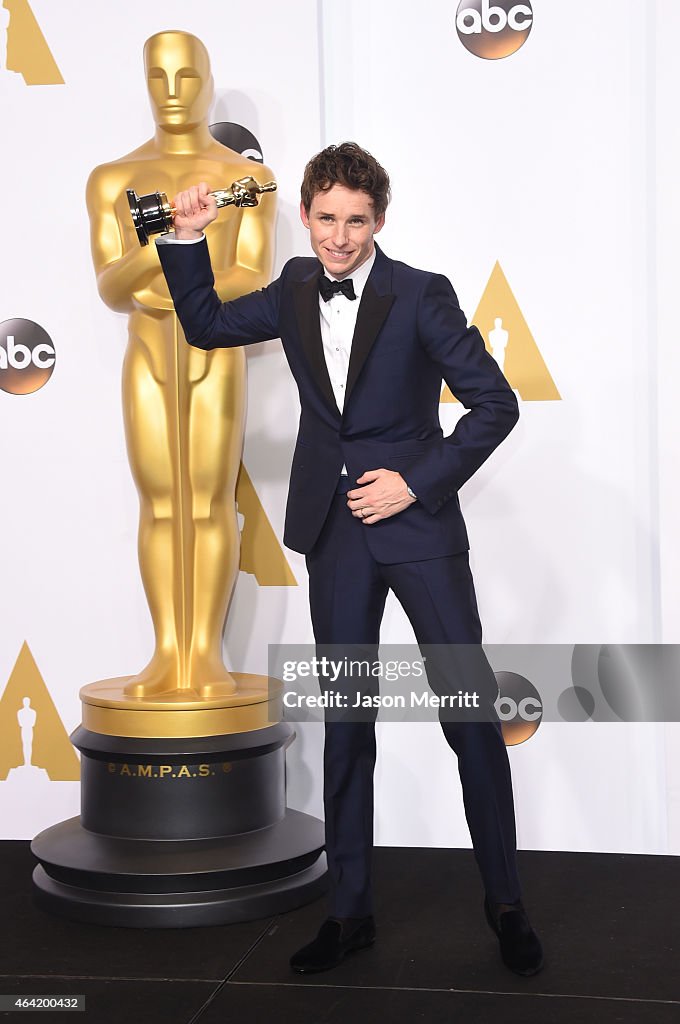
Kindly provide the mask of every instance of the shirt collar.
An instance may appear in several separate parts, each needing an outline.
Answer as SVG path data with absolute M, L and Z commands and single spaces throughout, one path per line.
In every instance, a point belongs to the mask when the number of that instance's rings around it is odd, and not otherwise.
M 362 293 L 375 261 L 376 257 L 376 250 L 374 245 L 373 253 L 365 262 L 349 276 L 353 283 L 354 290 L 358 300 L 361 299 Z M 325 276 L 334 281 L 336 278 L 324 271 Z

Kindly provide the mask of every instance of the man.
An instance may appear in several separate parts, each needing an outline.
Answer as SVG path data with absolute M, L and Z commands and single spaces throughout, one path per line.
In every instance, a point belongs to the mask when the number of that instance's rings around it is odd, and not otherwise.
M 313 628 L 318 645 L 357 645 L 377 652 L 379 629 L 388 590 L 392 589 L 409 617 L 419 644 L 450 652 L 450 667 L 466 663 L 459 650 L 478 652 L 475 670 L 487 683 L 486 703 L 497 691 L 481 647 L 481 630 L 467 552 L 469 544 L 456 493 L 513 427 L 518 415 L 516 398 L 475 328 L 468 328 L 449 281 L 390 260 L 373 241 L 383 226 L 389 197 L 389 176 L 371 155 L 352 142 L 326 148 L 308 163 L 303 179 L 300 212 L 317 258 L 293 258 L 268 288 L 223 304 L 215 294 L 207 246 L 201 234 L 217 213 L 205 182 L 175 196 L 175 244 L 158 244 L 166 279 L 189 344 L 206 349 L 247 344 L 279 336 L 300 392 L 301 418 L 291 471 L 284 543 L 306 555 Z M 315 939 L 292 956 L 290 965 L 300 974 L 336 967 L 347 952 L 369 946 L 375 940 L 370 874 L 373 828 L 374 721 L 327 721 L 325 726 L 324 789 L 327 852 L 330 878 L 330 914 Z M 486 893 L 485 910 L 507 966 L 521 974 L 533 974 L 542 967 L 542 947 L 523 910 L 515 859 L 515 826 L 509 762 L 497 719 L 482 721 L 441 721 L 446 739 L 457 754 L 466 814 Z M 443 439 L 438 413 L 442 377 L 468 410 L 450 436 Z

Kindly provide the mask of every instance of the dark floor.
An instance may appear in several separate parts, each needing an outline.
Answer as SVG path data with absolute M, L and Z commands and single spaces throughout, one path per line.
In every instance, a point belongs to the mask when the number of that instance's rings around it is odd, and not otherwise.
M 288 955 L 315 935 L 326 909 L 323 900 L 273 919 L 213 928 L 178 930 L 135 930 L 82 925 L 47 915 L 34 907 L 31 894 L 32 859 L 27 842 L 0 842 L 0 994 L 85 994 L 85 1013 L 0 1013 L 3 1020 L 79 1020 L 92 1024 L 232 1024 L 363 1024 L 381 1017 L 390 1022 L 538 1024 L 667 1024 L 680 1022 L 680 918 L 677 907 L 680 891 L 680 858 L 618 855 L 521 852 L 520 867 L 525 883 L 525 903 L 544 942 L 547 964 L 542 974 L 525 980 L 505 970 L 481 910 L 482 890 L 470 850 L 378 848 L 375 853 L 376 918 L 379 938 L 373 948 L 353 954 L 335 970 L 303 979 L 288 969 Z

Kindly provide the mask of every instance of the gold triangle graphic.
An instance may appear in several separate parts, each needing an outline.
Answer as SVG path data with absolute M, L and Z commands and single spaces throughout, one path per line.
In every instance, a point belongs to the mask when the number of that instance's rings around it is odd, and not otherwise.
M 28 0 L 4 0 L 4 7 L 10 12 L 10 20 L 7 30 L 7 70 L 21 74 L 28 85 L 64 84 L 64 80 L 31 8 Z
M 253 574 L 260 586 L 297 586 L 297 582 L 289 565 L 288 561 L 256 492 L 245 466 L 241 462 L 236 489 L 236 499 L 238 510 L 245 518 L 241 538 L 240 570 Z
M 472 321 L 479 329 L 488 351 L 493 354 L 489 337 L 496 328 L 507 332 L 507 343 L 503 367 L 503 372 L 513 388 L 517 390 L 523 401 L 560 401 L 561 397 L 500 265 L 496 262 Z M 456 401 L 448 386 L 444 386 L 440 400 L 442 403 Z
M 52 781 L 77 781 L 80 777 L 80 764 L 74 748 L 71 743 L 38 667 L 26 642 L 24 642 L 0 702 L 0 780 L 5 780 L 11 769 L 20 767 L 26 763 L 22 735 L 22 720 L 26 731 L 31 733 L 31 748 L 29 764 L 45 771 Z M 27 719 L 33 723 L 26 729 Z

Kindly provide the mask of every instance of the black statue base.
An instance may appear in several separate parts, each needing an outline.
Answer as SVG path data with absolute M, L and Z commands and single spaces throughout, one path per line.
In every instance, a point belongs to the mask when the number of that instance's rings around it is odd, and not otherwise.
M 253 834 L 207 840 L 162 842 L 114 839 L 85 831 L 76 817 L 44 831 L 33 842 L 32 851 L 40 861 L 33 874 L 36 899 L 40 908 L 74 920 L 105 925 L 158 928 L 215 925 L 255 919 L 287 911 L 319 897 L 326 888 L 325 854 L 319 854 L 319 821 L 295 810 L 288 810 L 283 821 Z
M 151 234 L 162 233 L 170 231 L 173 225 L 172 214 L 166 193 L 157 192 L 142 196 L 137 196 L 134 190 L 126 190 L 130 211 L 139 242 L 141 246 L 147 246 Z
M 131 739 L 98 734 L 79 727 L 71 738 L 82 754 L 82 815 L 43 830 L 32 842 L 32 851 L 40 862 L 33 875 L 37 905 L 53 913 L 84 922 L 127 927 L 190 927 L 250 920 L 289 910 L 319 897 L 327 888 L 322 821 L 285 806 L 285 748 L 294 736 L 289 724 L 281 723 L 251 732 L 195 739 Z

